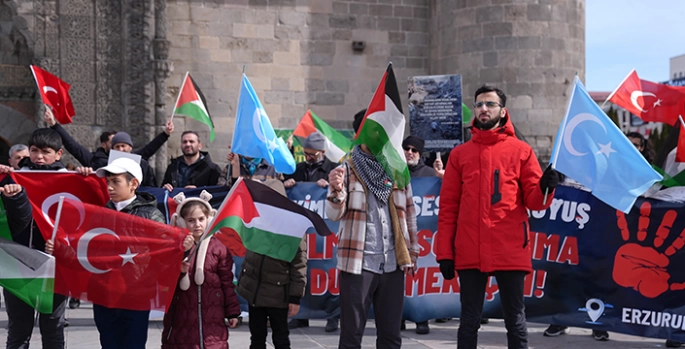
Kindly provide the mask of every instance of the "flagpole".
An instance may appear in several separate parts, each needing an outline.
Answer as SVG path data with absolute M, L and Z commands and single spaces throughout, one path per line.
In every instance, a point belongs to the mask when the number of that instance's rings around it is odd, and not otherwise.
M 180 89 L 177 97 L 176 101 L 172 110 L 172 114 L 169 120 L 170 121 L 172 121 L 175 114 L 175 110 L 183 90 L 184 85 L 187 80 L 187 78 L 189 75 L 189 71 L 187 71 L 185 75 Z
M 51 240 L 54 243 L 58 229 L 59 224 L 61 217 L 62 209 L 65 196 L 59 196 L 59 200 L 58 205 L 57 212 L 53 229 Z
M 616 88 L 606 99 L 600 107 L 601 108 L 603 109 L 605 105 L 624 83 L 628 78 L 628 77 L 632 75 L 633 71 L 634 73 L 635 71 L 634 67 L 625 78 L 624 76 L 624 78 Z
M 222 210 L 238 186 L 243 180 L 243 177 L 239 177 L 237 181 L 233 184 L 230 190 L 226 196 L 224 200 L 217 211 L 218 215 Z M 208 223 L 204 231 L 199 240 L 199 242 L 205 240 L 213 223 L 213 219 L 212 221 Z M 186 262 L 190 260 L 190 259 L 196 251 L 200 244 L 198 243 L 191 249 L 189 255 L 182 261 Z M 179 219 L 183 219 L 182 217 L 178 217 Z M 216 217 L 213 218 L 216 219 Z

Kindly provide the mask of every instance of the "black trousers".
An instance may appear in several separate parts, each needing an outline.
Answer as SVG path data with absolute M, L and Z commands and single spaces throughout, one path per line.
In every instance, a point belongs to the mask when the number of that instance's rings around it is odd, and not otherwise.
M 268 319 L 272 330 L 272 341 L 275 349 L 290 349 L 290 345 L 288 323 L 288 308 L 279 308 L 257 307 L 249 306 L 249 327 L 251 335 L 251 340 L 250 349 L 266 349 L 267 327 L 267 321 Z
M 100 305 L 94 304 L 93 309 L 94 320 L 97 328 L 102 349 L 145 349 L 147 340 L 150 311 L 142 311 L 112 308 L 105 307 Z
M 494 273 L 499 289 L 499 294 L 507 335 L 508 349 L 528 349 L 527 330 L 524 300 L 523 296 L 525 272 L 521 271 L 498 271 Z M 457 349 L 476 349 L 481 317 L 484 303 L 485 291 L 488 275 L 475 269 L 459 270 L 461 311 L 460 325 L 458 331 Z
M 36 311 L 35 309 L 5 289 L 3 289 L 9 328 L 6 346 L 7 349 L 23 349 L 28 348 L 33 330 Z M 64 315 L 66 307 L 66 297 L 58 294 L 54 294 L 53 301 L 53 310 L 52 314 L 39 314 L 39 324 L 42 342 L 44 349 L 64 349 L 64 328 L 65 320 Z
M 363 270 L 361 276 L 341 271 L 339 276 L 340 284 L 341 329 L 338 349 L 360 349 L 370 307 L 373 303 L 376 331 L 376 349 L 400 349 L 402 341 L 400 330 L 405 290 L 405 282 L 404 273 L 399 269 L 390 273 L 378 274 Z

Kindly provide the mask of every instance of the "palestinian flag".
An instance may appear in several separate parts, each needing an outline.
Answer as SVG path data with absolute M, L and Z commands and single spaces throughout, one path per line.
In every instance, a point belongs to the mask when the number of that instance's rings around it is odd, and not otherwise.
M 293 202 L 276 191 L 259 182 L 240 178 L 234 185 L 219 209 L 211 225 L 205 234 L 205 238 L 214 235 L 228 247 L 232 254 L 239 256 L 244 255 L 244 250 L 240 254 L 241 246 L 248 250 L 284 261 L 291 262 L 295 256 L 301 240 L 308 229 L 314 228 L 319 235 L 328 235 L 332 233 L 321 216 Z
M 207 125 L 210 130 L 210 142 L 214 141 L 215 135 L 214 126 L 207 108 L 207 104 L 204 96 L 195 82 L 187 72 L 180 90 L 175 107 L 172 115 L 180 115 L 194 119 Z
M 472 120 L 472 114 L 471 109 L 462 102 L 462 126 L 467 127 L 465 126 L 470 125 L 470 124 Z
M 54 288 L 55 264 L 55 258 L 42 252 L 5 239 L 0 238 L 0 280 L 0 286 L 7 290 L 40 312 L 47 314 L 52 313 Z
M 365 144 L 383 167 L 398 188 L 404 188 L 410 181 L 410 176 L 403 150 L 401 146 L 405 128 L 405 119 L 401 105 L 399 93 L 392 65 L 389 64 L 368 108 L 355 139 L 355 144 Z
M 308 110 L 292 134 L 297 137 L 301 145 L 304 139 L 314 132 L 318 132 L 323 135 L 326 140 L 325 153 L 326 157 L 331 161 L 335 163 L 339 162 L 349 151 L 351 147 L 351 141 L 340 133 L 331 127 L 312 112 Z

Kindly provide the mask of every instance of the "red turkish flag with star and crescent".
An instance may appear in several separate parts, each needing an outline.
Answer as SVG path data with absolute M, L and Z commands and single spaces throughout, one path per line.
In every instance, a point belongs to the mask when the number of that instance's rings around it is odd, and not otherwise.
M 69 294 L 73 297 L 107 307 L 135 310 L 153 310 L 166 311 L 170 306 L 179 276 L 183 253 L 182 241 L 188 234 L 187 230 L 106 208 L 77 202 L 67 199 L 62 210 L 62 218 L 71 217 L 72 224 L 64 224 L 60 221 L 55 242 L 54 256 L 56 260 L 55 293 Z M 80 225 L 74 223 L 81 214 L 85 218 Z
M 103 206 L 110 200 L 105 180 L 94 175 L 84 176 L 76 173 L 33 171 L 17 171 L 11 173 L 14 182 L 21 185 L 25 190 L 33 208 L 33 216 L 35 221 L 46 240 L 51 238 L 60 195 L 61 197 L 99 206 Z M 72 219 L 78 219 L 77 223 L 82 224 L 82 217 L 62 217 L 63 223 Z
M 636 71 L 633 69 L 630 73 L 610 96 L 608 100 L 631 112 L 647 122 L 662 122 L 673 126 L 678 120 L 679 114 L 685 118 L 685 87 L 679 87 L 666 85 L 644 80 L 639 78 Z
M 44 103 L 52 108 L 56 120 L 61 124 L 66 124 L 71 123 L 75 112 L 71 98 L 69 94 L 70 85 L 62 80 L 37 66 L 32 65 L 30 66 L 40 94 Z

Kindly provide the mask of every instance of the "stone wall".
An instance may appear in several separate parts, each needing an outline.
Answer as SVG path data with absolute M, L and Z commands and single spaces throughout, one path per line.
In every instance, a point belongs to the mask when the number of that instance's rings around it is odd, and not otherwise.
M 556 0 L 489 0 L 467 1 L 437 0 L 432 8 L 431 37 L 431 74 L 462 73 L 465 103 L 472 104 L 474 91 L 482 84 L 490 84 L 501 88 L 508 96 L 507 104 L 514 123 L 536 151 L 541 161 L 546 162 L 551 154 L 552 140 L 564 115 L 569 91 L 573 78 L 577 74 L 583 79 L 585 71 L 585 0 L 560 1 Z
M 336 1 L 224 1 L 219 5 L 207 1 L 168 1 L 169 38 L 171 42 L 170 57 L 176 69 L 168 80 L 167 109 L 170 113 L 185 72 L 189 71 L 208 99 L 209 109 L 217 129 L 217 139 L 209 146 L 214 161 L 224 162 L 232 136 L 241 77 L 243 66 L 275 128 L 294 128 L 308 108 L 335 127 L 350 128 L 354 113 L 367 106 L 389 62 L 393 63 L 402 96 L 406 98 L 406 80 L 408 76 L 427 74 L 429 65 L 428 0 Z M 203 140 L 208 138 L 206 127 L 192 120 L 186 121 L 178 119 L 177 127 L 202 131 Z M 170 153 L 180 156 L 179 137 L 173 137 Z M 352 41 L 364 41 L 365 47 L 361 53 L 353 50 Z

